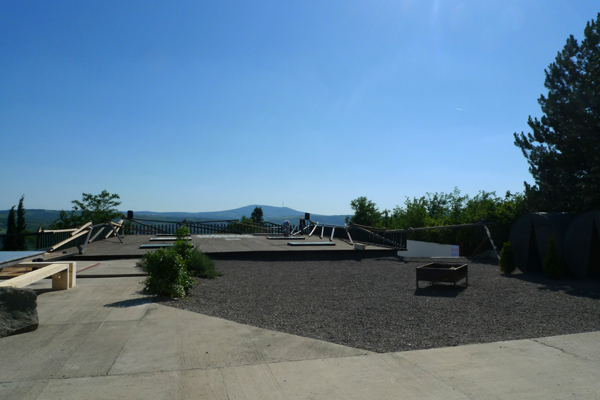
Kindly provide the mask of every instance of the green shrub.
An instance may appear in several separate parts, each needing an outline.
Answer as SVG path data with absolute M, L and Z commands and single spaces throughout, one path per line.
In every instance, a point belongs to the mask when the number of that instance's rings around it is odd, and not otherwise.
M 181 226 L 175 231 L 175 235 L 177 239 L 178 240 L 182 240 L 186 237 L 190 235 L 190 232 L 187 226 Z
M 159 295 L 167 296 L 172 298 L 177 297 L 183 298 L 194 284 L 194 280 L 188 272 L 186 265 L 183 259 L 173 248 L 167 250 L 161 249 L 154 252 L 150 252 L 145 254 L 140 262 L 135 265 L 148 273 L 145 283 L 145 288 L 148 292 Z
M 193 247 L 185 238 L 190 234 L 189 230 L 186 226 L 182 226 L 175 231 L 176 241 L 173 247 L 172 246 L 173 250 L 177 252 L 182 258 L 187 265 L 188 260 L 190 257 L 191 251 Z
M 505 274 L 510 274 L 516 270 L 516 264 L 514 260 L 514 255 L 511 244 L 510 242 L 505 242 L 502 249 L 499 261 L 500 270 Z
M 190 257 L 193 246 L 188 242 L 183 240 L 177 240 L 171 248 L 174 251 L 181 257 L 186 264 L 187 266 L 187 262 Z
M 546 276 L 552 279 L 557 279 L 561 278 L 562 274 L 562 268 L 560 259 L 556 245 L 553 238 L 550 237 L 548 246 L 548 250 L 545 258 L 543 264 L 543 270 Z
M 187 265 L 188 269 L 192 275 L 197 277 L 211 279 L 215 279 L 223 274 L 216 270 L 214 265 L 214 261 L 210 259 L 207 255 L 198 250 L 198 248 L 194 248 L 194 249 L 190 251 L 190 256 L 187 261 Z

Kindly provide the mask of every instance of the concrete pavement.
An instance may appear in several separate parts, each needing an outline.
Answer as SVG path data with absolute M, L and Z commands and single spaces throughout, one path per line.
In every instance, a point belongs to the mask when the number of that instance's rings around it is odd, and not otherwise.
M 538 399 L 559 398 L 600 399 L 600 332 L 544 338 L 395 353 L 380 354 L 240 324 L 153 303 L 152 298 L 140 293 L 142 277 L 129 275 L 140 271 L 134 268 L 135 260 L 78 263 L 79 277 L 76 288 L 66 291 L 49 291 L 50 281 L 37 282 L 33 287 L 41 290 L 38 300 L 40 326 L 37 331 L 0 339 L 0 399 L 379 399 L 448 399 L 515 398 Z M 84 279 L 86 272 L 90 276 L 110 276 Z M 115 278 L 120 271 L 124 276 Z

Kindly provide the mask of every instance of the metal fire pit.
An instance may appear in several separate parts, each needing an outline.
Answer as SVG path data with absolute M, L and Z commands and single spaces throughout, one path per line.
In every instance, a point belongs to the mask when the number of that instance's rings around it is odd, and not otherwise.
M 429 264 L 423 265 L 416 268 L 416 287 L 419 288 L 419 281 L 428 281 L 434 284 L 437 282 L 445 282 L 455 284 L 464 278 L 466 279 L 465 286 L 468 286 L 468 265 L 466 264 L 461 265 L 453 264 L 431 263 Z

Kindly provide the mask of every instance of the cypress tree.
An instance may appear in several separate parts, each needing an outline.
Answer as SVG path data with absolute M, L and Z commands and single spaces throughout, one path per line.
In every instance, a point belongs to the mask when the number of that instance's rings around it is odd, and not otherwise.
M 16 232 L 14 232 L 19 234 L 26 233 L 26 229 L 25 214 L 26 212 L 24 206 L 24 194 L 20 199 L 17 211 Z M 15 238 L 16 250 L 26 250 L 25 237 L 21 236 Z
M 13 206 L 10 211 L 8 216 L 7 223 L 7 230 L 6 235 L 16 234 L 16 225 L 15 206 Z M 16 250 L 15 238 L 11 236 L 4 237 L 3 250 L 6 251 L 12 251 Z

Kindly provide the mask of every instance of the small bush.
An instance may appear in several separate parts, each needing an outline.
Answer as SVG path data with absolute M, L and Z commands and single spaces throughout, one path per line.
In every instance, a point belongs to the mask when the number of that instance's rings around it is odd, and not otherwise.
M 183 298 L 188 292 L 195 282 L 188 272 L 186 265 L 182 257 L 174 249 L 159 249 L 158 251 L 146 253 L 141 261 L 136 264 L 140 268 L 148 273 L 145 283 L 145 288 L 148 292 L 159 295 L 167 296 L 172 298 L 177 297 Z
M 175 235 L 177 239 L 178 240 L 182 240 L 186 237 L 190 235 L 190 232 L 187 226 L 181 226 L 175 231 Z
M 548 246 L 548 250 L 545 258 L 543 264 L 543 270 L 546 276 L 551 279 L 557 279 L 561 278 L 562 274 L 562 268 L 560 259 L 556 245 L 553 238 L 550 237 Z
M 194 248 L 190 253 L 190 256 L 187 261 L 187 265 L 188 269 L 192 275 L 200 278 L 215 279 L 223 274 L 216 270 L 214 265 L 214 261 L 210 259 L 207 255 L 198 250 L 198 248 Z
M 190 257 L 191 251 L 193 247 L 185 238 L 190 234 L 189 230 L 186 226 L 182 226 L 175 231 L 176 241 L 173 247 L 172 246 L 173 250 L 177 252 L 182 258 L 187 265 L 188 260 Z
M 516 264 L 514 260 L 514 255 L 511 244 L 510 242 L 505 242 L 502 249 L 499 261 L 500 270 L 505 274 L 510 274 L 516 270 Z

